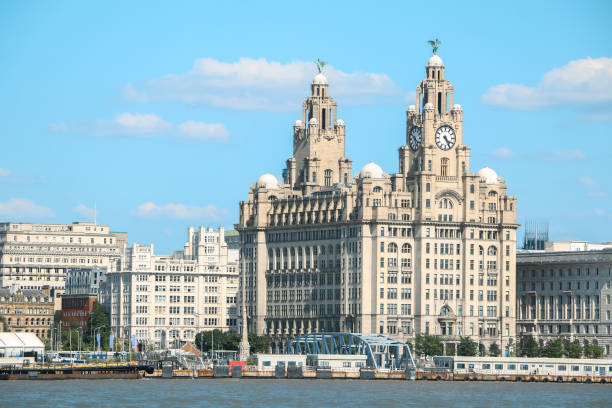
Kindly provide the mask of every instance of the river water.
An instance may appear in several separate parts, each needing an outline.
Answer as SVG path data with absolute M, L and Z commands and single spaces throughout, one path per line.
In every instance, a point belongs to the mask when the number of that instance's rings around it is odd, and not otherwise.
M 340 407 L 575 407 L 612 407 L 612 384 L 513 383 L 507 382 L 461 382 L 329 380 L 215 379 L 143 379 L 139 380 L 70 380 L 48 381 L 0 381 L 0 407 L 159 407 L 170 408 L 183 406 L 200 407 Z

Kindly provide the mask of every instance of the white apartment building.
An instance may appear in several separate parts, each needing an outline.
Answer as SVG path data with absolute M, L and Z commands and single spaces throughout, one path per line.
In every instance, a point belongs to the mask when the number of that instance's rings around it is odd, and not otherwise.
M 111 329 L 115 336 L 125 339 L 137 335 L 138 341 L 164 348 L 195 340 L 196 332 L 217 329 L 234 332 L 237 328 L 236 298 L 238 287 L 238 250 L 228 250 L 224 237 L 224 230 L 221 226 L 217 231 L 211 228 L 200 227 L 197 231 L 190 227 L 188 231 L 188 238 L 183 251 L 176 251 L 170 256 L 154 255 L 154 247 L 135 244 L 126 251 L 125 266 L 119 271 L 108 272 L 102 289 L 104 301 L 110 313 Z
M 88 222 L 76 222 L 72 224 L 55 224 L 0 222 L 0 287 L 15 286 L 22 289 L 40 290 L 44 286 L 48 286 L 58 292 L 64 291 L 68 269 L 96 268 L 116 269 L 128 240 L 127 233 L 111 232 L 109 226 Z

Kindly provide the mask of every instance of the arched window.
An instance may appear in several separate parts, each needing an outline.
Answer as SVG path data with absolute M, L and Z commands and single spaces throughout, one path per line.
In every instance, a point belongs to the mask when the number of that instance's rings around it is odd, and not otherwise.
M 389 243 L 388 246 L 388 252 L 392 253 L 396 253 L 397 251 L 397 245 L 394 243 Z
M 451 314 L 451 310 L 449 306 L 446 305 L 442 307 L 440 311 L 440 315 L 443 316 Z
M 388 219 L 391 220 L 396 220 L 396 214 L 394 213 L 389 213 L 388 215 Z
M 381 192 L 382 190 L 383 189 L 379 186 L 375 186 L 373 189 L 373 192 Z
M 324 178 L 325 186 L 331 186 L 332 172 L 332 170 L 328 169 L 324 171 Z
M 411 253 L 411 245 L 407 243 L 406 243 L 402 245 L 401 252 L 404 253 Z
M 447 176 L 448 174 L 448 158 L 442 158 L 441 161 L 441 176 Z
M 497 253 L 497 248 L 494 246 L 490 246 L 487 251 L 488 255 L 496 255 Z

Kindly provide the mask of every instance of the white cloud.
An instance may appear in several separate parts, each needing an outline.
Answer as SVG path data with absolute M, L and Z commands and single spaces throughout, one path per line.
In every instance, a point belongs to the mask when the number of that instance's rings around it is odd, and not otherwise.
M 584 160 L 588 157 L 585 153 L 579 150 L 571 150 L 567 151 L 558 151 L 544 154 L 544 159 L 551 161 L 571 161 Z
M 185 220 L 190 219 L 202 219 L 219 220 L 228 214 L 227 210 L 213 205 L 203 206 L 197 206 L 171 203 L 163 205 L 158 205 L 152 202 L 145 202 L 138 207 L 136 214 L 140 217 L 151 217 L 155 218 L 160 217 Z
M 54 215 L 50 208 L 38 205 L 28 199 L 20 198 L 13 198 L 4 202 L 0 202 L 0 217 L 5 218 L 14 219 L 31 218 L 50 217 Z
M 127 84 L 124 89 L 124 97 L 129 100 L 141 102 L 169 101 L 243 110 L 293 110 L 299 107 L 316 72 L 313 62 L 300 61 L 284 64 L 263 59 L 240 58 L 237 62 L 229 63 L 210 58 L 202 58 L 196 60 L 191 70 L 182 74 L 169 74 L 137 85 Z M 329 65 L 324 70 L 330 84 L 330 94 L 344 103 L 365 104 L 384 101 L 401 102 L 407 92 L 394 83 L 388 75 L 364 72 L 345 73 Z
M 588 177 L 581 177 L 579 180 L 580 183 L 587 186 L 594 186 L 598 184 L 592 179 L 593 178 Z
M 554 69 L 544 74 L 540 83 L 534 87 L 518 84 L 503 84 L 491 87 L 482 97 L 483 103 L 518 110 L 532 110 L 552 106 L 568 106 L 573 107 L 597 104 L 601 107 L 604 103 L 608 112 L 595 115 L 600 118 L 607 118 L 612 107 L 612 58 L 588 58 L 575 60 L 562 67 Z
M 94 219 L 96 211 L 93 209 L 86 206 L 82 204 L 79 204 L 72 209 L 73 212 L 82 216 L 88 219 Z
M 224 124 L 216 123 L 207 123 L 191 121 L 181 123 L 178 127 L 178 132 L 183 138 L 192 140 L 205 141 L 213 140 L 220 141 L 225 141 L 229 138 L 229 133 Z
M 7 169 L 4 169 L 0 168 L 0 178 L 6 177 L 10 177 L 12 175 L 12 171 Z
M 59 124 L 61 125 L 51 124 L 50 128 L 54 131 L 60 132 L 67 131 L 79 132 L 99 136 L 125 136 L 142 138 L 155 136 L 161 134 L 168 134 L 182 138 L 197 141 L 224 141 L 228 139 L 229 133 L 224 124 L 218 123 L 209 123 L 193 121 L 186 121 L 176 126 L 156 115 L 152 114 L 143 114 L 121 113 L 112 120 L 99 120 L 88 122 L 84 122 L 73 125 Z
M 513 159 L 518 157 L 513 151 L 509 149 L 504 147 L 501 147 L 491 152 L 490 155 L 497 158 L 506 159 Z

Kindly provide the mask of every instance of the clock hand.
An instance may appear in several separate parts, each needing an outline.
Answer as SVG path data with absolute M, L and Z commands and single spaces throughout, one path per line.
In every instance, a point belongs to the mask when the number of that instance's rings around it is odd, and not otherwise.
M 446 135 L 444 137 L 443 135 L 444 139 L 448 145 L 450 145 L 450 141 L 448 139 Z

